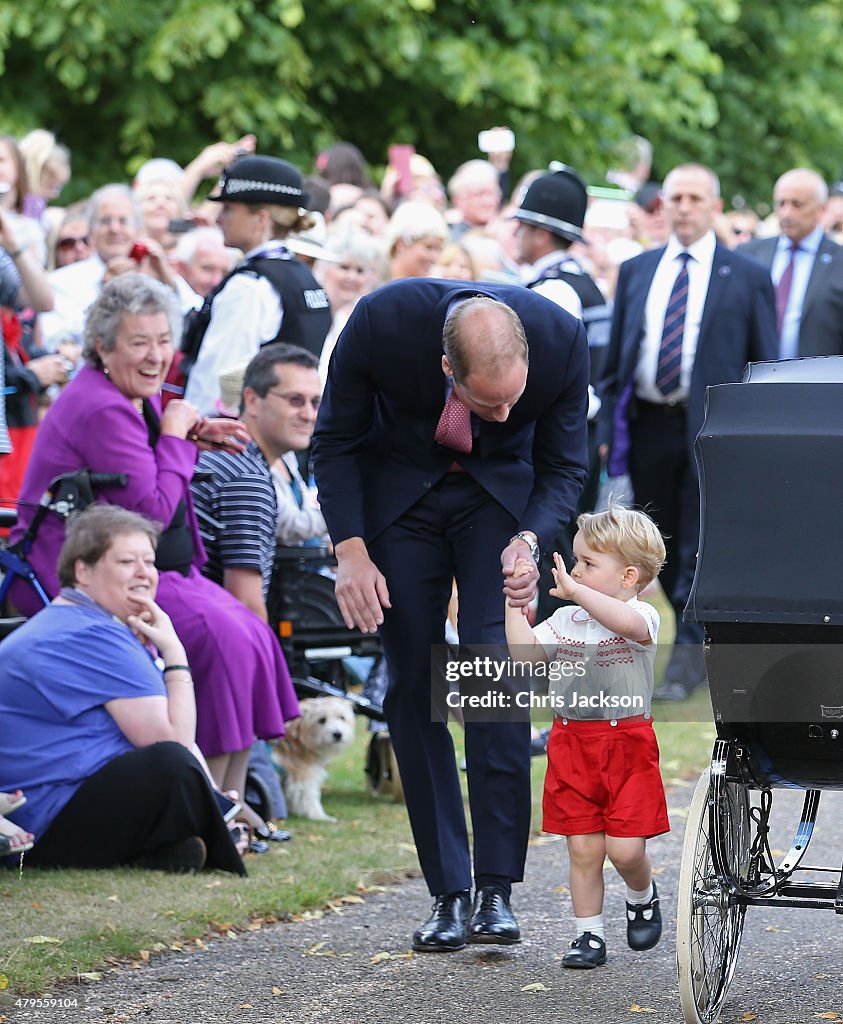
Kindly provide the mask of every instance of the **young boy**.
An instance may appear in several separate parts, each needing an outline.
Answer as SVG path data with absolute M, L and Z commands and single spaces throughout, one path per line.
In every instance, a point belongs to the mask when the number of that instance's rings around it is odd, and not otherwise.
M 570 888 L 578 936 L 562 959 L 563 967 L 591 969 L 607 962 L 602 912 L 604 891 L 603 866 L 606 855 L 627 885 L 627 942 L 634 951 L 654 948 L 661 935 L 661 913 L 645 840 L 669 830 L 664 792 L 658 765 L 658 749 L 650 712 L 659 617 L 654 607 L 637 599 L 640 591 L 659 574 L 666 551 L 658 528 L 645 513 L 615 506 L 602 513 L 580 515 L 573 545 L 576 562 L 570 574 L 556 552 L 552 596 L 574 602 L 532 629 L 520 608 L 506 607 L 506 635 L 512 659 L 523 662 L 548 663 L 548 678 L 565 677 L 564 685 L 553 690 L 554 721 L 548 745 L 548 761 L 543 800 L 543 830 L 566 836 L 570 860 Z

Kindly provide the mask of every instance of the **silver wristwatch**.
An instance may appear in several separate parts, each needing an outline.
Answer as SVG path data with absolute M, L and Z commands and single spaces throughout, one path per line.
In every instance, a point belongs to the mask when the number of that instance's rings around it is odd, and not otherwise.
M 531 534 L 526 532 L 519 532 L 510 538 L 510 543 L 516 540 L 520 540 L 526 543 L 530 549 L 531 556 L 538 566 L 540 558 L 540 550 L 538 544 Z

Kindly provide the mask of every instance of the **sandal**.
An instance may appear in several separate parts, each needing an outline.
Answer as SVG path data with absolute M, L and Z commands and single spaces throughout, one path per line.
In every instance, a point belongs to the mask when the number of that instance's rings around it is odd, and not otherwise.
M 15 825 L 0 815 L 0 858 L 17 855 L 33 848 L 34 844 L 34 836 Z
M 255 827 L 253 831 L 256 837 L 266 842 L 287 842 L 293 837 L 289 831 L 279 829 L 271 822 L 266 822 L 261 826 Z
M 22 790 L 18 789 L 13 793 L 6 793 L 0 792 L 0 816 L 5 816 L 10 814 L 22 807 L 26 802 L 26 798 L 23 794 Z

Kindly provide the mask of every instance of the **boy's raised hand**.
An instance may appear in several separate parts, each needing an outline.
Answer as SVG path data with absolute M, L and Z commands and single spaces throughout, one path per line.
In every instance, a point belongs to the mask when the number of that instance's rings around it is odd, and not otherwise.
M 551 571 L 556 585 L 549 592 L 550 595 L 565 600 L 574 600 L 574 594 L 577 584 L 569 574 L 561 557 L 557 552 L 553 552 L 553 556 L 554 567 Z

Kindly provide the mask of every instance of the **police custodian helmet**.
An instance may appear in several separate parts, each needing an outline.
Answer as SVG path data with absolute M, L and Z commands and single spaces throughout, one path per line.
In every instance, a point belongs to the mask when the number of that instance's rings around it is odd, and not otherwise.
M 585 184 L 570 168 L 564 168 L 543 175 L 531 183 L 520 206 L 512 216 L 523 222 L 546 230 L 571 241 L 581 240 L 587 204 L 587 194 Z
M 260 205 L 292 206 L 306 209 L 310 201 L 310 195 L 303 191 L 302 175 L 295 166 L 281 159 L 259 155 L 247 155 L 237 159 L 224 171 L 220 181 L 220 194 L 208 198 L 217 201 L 226 201 Z

